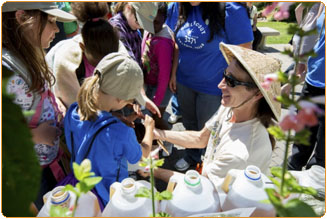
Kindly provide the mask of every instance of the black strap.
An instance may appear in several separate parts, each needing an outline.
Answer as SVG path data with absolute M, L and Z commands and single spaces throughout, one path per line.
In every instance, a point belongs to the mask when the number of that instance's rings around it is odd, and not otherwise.
M 89 154 L 91 147 L 92 146 L 95 139 L 98 134 L 105 128 L 112 124 L 117 123 L 116 119 L 115 121 L 113 121 L 99 128 L 95 134 L 93 136 L 90 144 L 88 148 L 87 152 L 84 157 L 83 159 L 87 158 Z M 75 158 L 74 143 L 73 134 L 74 133 L 70 132 L 71 142 L 72 152 L 71 156 L 72 158 L 72 162 L 75 162 Z

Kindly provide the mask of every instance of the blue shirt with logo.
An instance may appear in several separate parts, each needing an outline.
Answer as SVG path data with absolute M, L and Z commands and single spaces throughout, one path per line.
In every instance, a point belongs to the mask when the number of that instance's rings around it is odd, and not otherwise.
M 321 33 L 320 37 L 318 41 L 315 45 L 314 48 L 314 52 L 315 52 L 317 56 L 315 57 L 309 57 L 308 62 L 308 68 L 306 76 L 306 82 L 311 85 L 315 87 L 321 88 L 325 88 L 325 24 L 324 26 L 325 20 L 325 8 L 324 10 L 320 16 L 317 21 L 317 25 L 318 33 Z
M 220 33 L 215 35 L 213 40 L 208 43 L 210 36 L 210 28 L 202 18 L 202 12 L 200 6 L 193 6 L 187 20 L 179 30 L 176 37 L 176 41 L 179 47 L 179 63 L 177 73 L 177 81 L 182 84 L 196 91 L 213 95 L 221 95 L 221 91 L 216 87 L 222 79 L 223 71 L 227 68 L 227 64 L 219 48 L 219 43 L 222 42 L 237 45 L 253 41 L 253 34 L 250 21 L 245 7 L 238 3 L 230 2 L 226 2 L 225 17 L 225 28 L 221 29 Z

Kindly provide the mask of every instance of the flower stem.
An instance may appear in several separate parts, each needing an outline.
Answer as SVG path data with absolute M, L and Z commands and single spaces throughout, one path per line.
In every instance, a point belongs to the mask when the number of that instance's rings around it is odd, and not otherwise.
M 152 159 L 150 156 L 150 177 L 151 189 L 152 205 L 152 216 L 155 217 L 155 204 L 154 189 L 154 179 L 153 168 Z
M 75 192 L 76 196 L 75 201 L 73 209 L 72 216 L 73 218 L 75 215 L 75 213 L 76 211 L 79 198 L 79 197 Z
M 287 136 L 285 148 L 284 159 L 282 160 L 284 160 L 283 164 L 282 175 L 280 187 L 280 193 L 283 198 L 283 189 L 284 185 L 285 177 L 287 166 L 288 151 L 290 140 L 291 131 L 289 130 L 287 134 Z

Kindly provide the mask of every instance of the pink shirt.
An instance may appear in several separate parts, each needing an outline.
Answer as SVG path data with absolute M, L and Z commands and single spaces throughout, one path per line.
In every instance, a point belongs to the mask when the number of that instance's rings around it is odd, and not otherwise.
M 173 51 L 174 48 L 173 33 L 168 26 L 164 25 L 163 29 L 158 33 L 153 36 L 149 33 L 145 31 L 142 43 L 142 60 L 144 68 L 145 80 L 145 84 L 154 85 L 158 86 L 154 97 L 150 97 L 154 103 L 159 107 L 165 95 L 166 90 L 168 87 L 172 65 Z

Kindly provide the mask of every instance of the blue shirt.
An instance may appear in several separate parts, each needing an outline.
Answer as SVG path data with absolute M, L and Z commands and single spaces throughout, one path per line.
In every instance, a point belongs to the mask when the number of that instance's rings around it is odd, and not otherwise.
M 221 95 L 221 91 L 217 87 L 222 79 L 223 71 L 227 68 L 227 64 L 219 48 L 219 43 L 222 42 L 229 44 L 233 44 L 237 45 L 253 41 L 253 33 L 249 18 L 245 7 L 237 3 L 231 2 L 226 2 L 225 17 L 225 28 L 220 31 L 220 33 L 215 35 L 213 40 L 209 43 L 207 42 L 210 37 L 210 31 L 209 27 L 202 18 L 202 12 L 200 6 L 193 6 L 186 22 L 177 33 L 176 40 L 179 47 L 179 63 L 177 71 L 177 81 L 182 84 L 196 91 L 213 95 Z
M 168 4 L 167 13 L 167 18 L 165 22 L 169 27 L 171 30 L 175 31 L 176 25 L 178 20 L 179 12 L 179 2 L 172 2 Z
M 99 114 L 96 121 L 81 121 L 77 111 L 78 107 L 77 103 L 73 103 L 69 109 L 65 117 L 64 123 L 65 131 L 65 136 L 68 148 L 71 153 L 75 155 L 75 162 L 79 164 L 87 157 L 92 162 L 92 171 L 98 176 L 104 177 L 95 187 L 105 206 L 109 200 L 109 186 L 116 181 L 119 165 L 120 167 L 119 182 L 128 177 L 127 161 L 132 164 L 136 163 L 141 159 L 142 155 L 141 147 L 137 141 L 135 133 L 133 129 L 127 126 L 109 112 L 103 111 Z M 93 137 L 98 129 L 112 122 L 114 122 L 99 132 L 94 141 L 93 145 L 90 145 Z M 74 152 L 72 149 L 71 135 L 72 133 L 74 144 Z M 91 148 L 88 154 L 87 153 L 89 146 Z
M 312 86 L 320 88 L 325 88 L 325 24 L 324 26 L 325 20 L 325 8 L 324 10 L 320 16 L 317 20 L 317 25 L 318 33 L 322 32 L 318 41 L 315 45 L 314 48 L 314 52 L 315 52 L 317 56 L 315 57 L 309 57 L 308 62 L 308 68 L 305 81 Z

